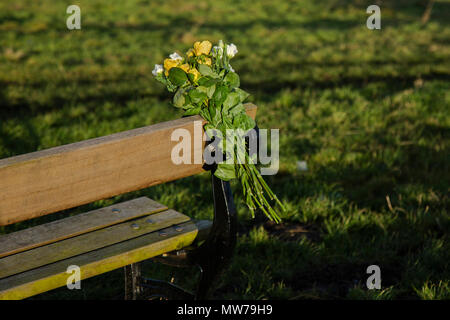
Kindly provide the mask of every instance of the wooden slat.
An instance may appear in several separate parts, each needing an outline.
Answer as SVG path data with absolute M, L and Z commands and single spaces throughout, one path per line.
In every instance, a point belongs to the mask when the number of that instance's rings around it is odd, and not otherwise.
M 45 265 L 52 263 L 101 248 L 158 230 L 189 221 L 189 217 L 180 213 L 170 209 L 153 215 L 115 225 L 92 232 L 83 234 L 78 236 L 23 252 L 5 257 L 0 260 L 0 279 Z M 132 228 L 138 225 L 138 228 Z
M 81 271 L 81 280 L 116 269 L 121 267 L 157 256 L 167 252 L 180 249 L 190 245 L 196 238 L 197 234 L 207 234 L 200 230 L 210 228 L 211 224 L 207 223 L 198 224 L 191 221 L 180 225 L 184 228 L 182 232 L 178 232 L 172 227 L 164 229 L 166 236 L 161 236 L 158 231 L 151 233 L 107 247 L 29 271 L 0 280 L 0 299 L 22 299 L 31 296 L 66 285 L 69 274 L 66 273 L 67 268 L 72 265 L 76 265 L 80 267 Z
M 171 133 L 178 128 L 187 129 L 194 138 L 194 121 L 205 121 L 199 116 L 193 116 L 84 141 L 0 160 L 0 225 L 5 225 L 29 219 L 128 192 L 193 175 L 203 171 L 201 164 L 187 164 L 175 165 L 171 160 L 171 150 L 178 142 L 171 142 Z M 256 114 L 256 105 L 246 104 L 247 113 L 254 118 Z M 203 143 L 198 143 L 194 151 L 194 143 L 192 143 L 192 154 L 203 151 Z
M 169 208 L 157 202 L 146 197 L 141 197 L 135 199 L 110 206 L 69 217 L 48 223 L 5 235 L 0 236 L 0 258 L 54 242 L 72 237 L 116 224 L 145 215 L 160 212 Z

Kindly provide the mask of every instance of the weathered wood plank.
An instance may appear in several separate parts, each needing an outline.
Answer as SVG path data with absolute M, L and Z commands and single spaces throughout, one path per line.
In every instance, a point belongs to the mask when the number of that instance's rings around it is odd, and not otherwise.
M 45 265 L 69 258 L 77 255 L 85 253 L 152 232 L 158 230 L 189 221 L 189 217 L 173 210 L 169 209 L 155 214 L 119 224 L 74 237 L 9 256 L 0 259 L 0 279 Z
M 171 150 L 179 142 L 171 141 L 171 133 L 177 129 L 186 129 L 194 137 L 194 121 L 205 121 L 199 116 L 192 116 L 84 141 L 0 160 L 0 225 L 6 225 L 77 206 L 132 191 L 197 174 L 203 171 L 202 164 L 186 164 L 176 165 L 171 160 Z M 192 143 L 191 154 L 202 152 L 204 143 Z M 256 114 L 256 105 L 246 104 L 247 113 L 254 118 Z
M 48 223 L 5 235 L 0 236 L 0 258 L 51 243 L 103 228 L 142 216 L 169 209 L 167 207 L 153 200 L 146 197 L 141 197 L 132 200 L 69 217 Z
M 89 278 L 121 267 L 157 256 L 167 252 L 180 249 L 190 245 L 196 238 L 197 234 L 207 234 L 201 230 L 210 228 L 211 223 L 204 223 L 200 224 L 191 221 L 181 224 L 184 230 L 180 232 L 171 227 L 162 230 L 167 234 L 162 237 L 159 232 L 154 232 L 110 246 L 32 270 L 0 280 L 0 300 L 9 299 L 22 299 L 28 297 L 66 285 L 67 280 L 70 275 L 66 273 L 68 266 L 75 265 L 79 266 L 81 271 L 81 279 Z

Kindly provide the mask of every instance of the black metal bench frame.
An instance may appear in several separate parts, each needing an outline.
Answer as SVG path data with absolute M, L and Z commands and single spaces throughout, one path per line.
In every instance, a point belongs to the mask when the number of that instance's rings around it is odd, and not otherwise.
M 221 180 L 211 174 L 214 205 L 214 215 L 213 224 L 206 240 L 197 248 L 191 250 L 184 249 L 151 259 L 168 265 L 178 267 L 190 267 L 197 266 L 200 270 L 200 280 L 195 294 L 188 292 L 180 287 L 168 282 L 142 277 L 140 263 L 131 264 L 125 267 L 125 299 L 155 299 L 159 298 L 172 299 L 190 299 L 201 300 L 207 298 L 213 285 L 224 268 L 229 262 L 232 256 L 236 244 L 237 230 L 237 216 L 235 207 L 229 182 Z

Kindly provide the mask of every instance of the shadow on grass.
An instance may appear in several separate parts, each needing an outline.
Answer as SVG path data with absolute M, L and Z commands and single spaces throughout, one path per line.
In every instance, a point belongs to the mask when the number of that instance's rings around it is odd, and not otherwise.
M 333 163 L 319 169 L 315 177 L 326 184 L 333 184 L 341 186 L 346 198 L 361 207 L 368 207 L 374 210 L 382 210 L 386 208 L 386 197 L 398 193 L 397 186 L 402 185 L 413 185 L 421 190 L 432 190 L 442 197 L 439 201 L 422 204 L 433 206 L 444 205 L 447 192 L 449 178 L 448 150 L 437 151 L 433 148 L 414 144 L 401 147 L 393 165 L 389 165 L 382 159 L 382 150 L 379 157 L 368 156 L 357 165 L 346 165 L 340 162 Z M 379 138 L 384 134 L 380 132 L 367 139 L 373 144 L 378 143 L 381 149 L 387 147 Z M 434 129 L 443 134 L 448 133 L 448 128 L 435 126 Z M 416 201 L 410 198 L 416 206 Z

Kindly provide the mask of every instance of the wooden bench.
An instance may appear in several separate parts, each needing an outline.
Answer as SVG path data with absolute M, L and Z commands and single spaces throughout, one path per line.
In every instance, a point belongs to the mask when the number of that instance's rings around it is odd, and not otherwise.
M 231 257 L 236 239 L 236 216 L 229 184 L 212 176 L 214 207 L 214 221 L 196 221 L 149 198 L 142 197 L 110 206 L 64 218 L 0 236 L 0 299 L 22 299 L 66 285 L 69 275 L 66 270 L 71 266 L 79 266 L 81 280 L 89 278 L 121 267 L 125 268 L 125 299 L 154 298 L 206 298 L 214 281 Z M 171 133 L 178 128 L 187 129 L 194 137 L 194 121 L 205 121 L 199 116 L 192 116 L 132 130 L 0 160 L 0 226 L 10 225 L 114 196 L 201 173 L 207 169 L 201 164 L 174 164 L 171 160 L 171 150 L 178 142 L 171 141 Z M 164 263 L 181 267 L 198 266 L 202 272 L 197 290 L 194 294 L 172 284 L 157 280 L 143 278 L 140 273 L 140 262 L 151 258 Z M 247 114 L 255 118 L 257 106 L 246 104 Z M 192 153 L 203 150 L 205 145 L 203 141 L 197 144 L 192 143 Z

